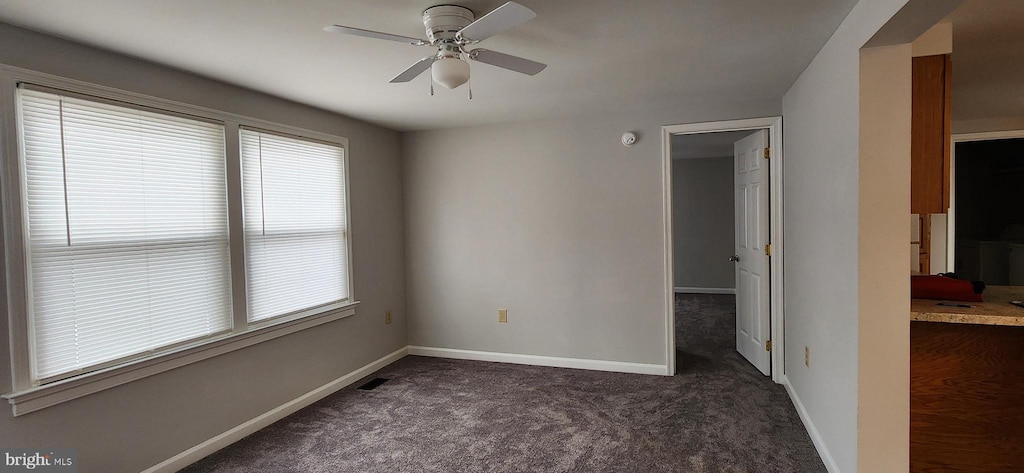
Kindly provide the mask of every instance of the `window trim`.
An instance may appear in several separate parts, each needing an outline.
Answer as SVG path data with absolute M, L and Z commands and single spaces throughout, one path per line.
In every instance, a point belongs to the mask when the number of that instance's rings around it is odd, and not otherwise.
M 0 189 L 3 201 L 3 245 L 12 370 L 13 392 L 2 395 L 11 403 L 14 416 L 24 414 L 205 359 L 354 315 L 358 304 L 353 275 L 351 205 L 346 206 L 349 299 L 342 302 L 313 308 L 289 315 L 250 323 L 247 319 L 247 304 L 240 145 L 240 128 L 245 127 L 338 145 L 343 148 L 346 202 L 351 202 L 349 163 L 351 158 L 347 138 L 140 94 L 7 65 L 0 63 L 0 150 L 5 158 L 0 166 Z M 29 294 L 24 179 L 22 173 L 16 93 L 19 83 L 85 96 L 91 99 L 104 100 L 212 121 L 224 125 L 228 212 L 229 271 L 231 281 L 232 329 L 225 334 L 171 348 L 149 356 L 40 385 L 33 385 L 30 363 L 30 339 L 28 315 Z
M 146 357 L 39 386 L 3 395 L 10 403 L 15 417 L 163 372 L 270 340 L 286 335 L 354 315 L 359 302 L 355 302 L 314 314 L 298 314 L 286 320 L 280 320 L 239 333 L 230 333 Z

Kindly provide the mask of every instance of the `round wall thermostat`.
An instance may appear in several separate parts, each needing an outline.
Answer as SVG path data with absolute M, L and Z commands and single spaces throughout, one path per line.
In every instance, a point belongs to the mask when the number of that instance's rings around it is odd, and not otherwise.
M 632 146 L 637 142 L 638 138 L 635 132 L 627 132 L 622 135 L 621 141 L 623 145 L 628 146 Z

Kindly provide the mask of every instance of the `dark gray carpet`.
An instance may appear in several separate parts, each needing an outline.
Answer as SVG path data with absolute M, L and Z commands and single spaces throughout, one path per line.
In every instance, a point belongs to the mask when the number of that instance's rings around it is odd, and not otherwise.
M 734 303 L 732 296 L 678 295 L 677 300 L 678 374 L 674 377 L 648 376 L 417 357 L 407 357 L 373 375 L 391 379 L 373 391 L 360 391 L 351 386 L 183 470 L 187 472 L 756 472 L 821 472 L 825 471 L 784 389 L 760 374 L 734 351 Z

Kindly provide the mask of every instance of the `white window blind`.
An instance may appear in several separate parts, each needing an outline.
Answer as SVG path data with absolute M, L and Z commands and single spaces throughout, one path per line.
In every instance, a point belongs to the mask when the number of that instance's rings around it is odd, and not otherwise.
M 304 310 L 347 301 L 350 297 L 344 153 L 342 146 L 243 128 L 240 132 L 243 175 L 248 314 L 250 322 L 299 312 Z
M 81 373 L 154 352 L 173 345 L 229 331 L 231 324 L 224 134 L 224 126 L 190 118 L 21 87 L 18 93 L 28 232 L 28 258 L 30 274 L 30 332 L 32 375 L 37 383 Z

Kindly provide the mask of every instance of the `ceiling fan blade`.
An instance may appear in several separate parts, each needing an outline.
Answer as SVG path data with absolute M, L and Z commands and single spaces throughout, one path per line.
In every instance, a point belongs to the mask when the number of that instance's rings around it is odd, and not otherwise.
M 530 9 L 513 1 L 509 1 L 466 26 L 457 33 L 457 38 L 474 42 L 481 41 L 534 18 L 536 14 Z
M 518 57 L 498 52 L 482 49 L 476 49 L 469 52 L 468 57 L 473 60 L 525 74 L 533 76 L 545 69 L 547 65 L 541 63 Z
M 431 67 L 431 66 L 437 59 L 435 55 L 431 55 L 423 58 L 389 81 L 391 83 L 402 83 L 410 81 Z
M 421 39 L 397 35 L 386 33 L 338 25 L 332 25 L 322 28 L 328 32 L 335 32 L 371 38 L 387 40 L 411 44 L 419 46 L 424 45 L 430 45 L 428 41 Z

